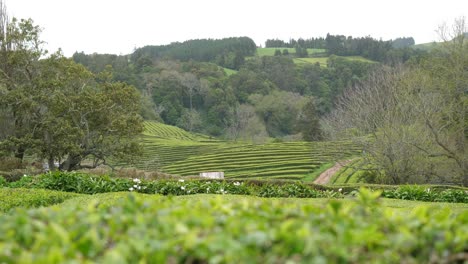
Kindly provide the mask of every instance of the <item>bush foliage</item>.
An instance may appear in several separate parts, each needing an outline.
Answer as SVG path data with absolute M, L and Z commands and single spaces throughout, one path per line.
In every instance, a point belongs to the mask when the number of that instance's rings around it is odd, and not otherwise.
M 150 194 L 175 195 L 206 194 L 233 194 L 252 195 L 262 197 L 330 198 L 341 198 L 355 195 L 358 187 L 327 187 L 312 185 L 307 185 L 300 182 L 284 181 L 244 181 L 246 182 L 227 180 L 223 181 L 209 180 L 187 180 L 183 179 L 173 180 L 163 180 L 149 181 L 138 179 L 115 178 L 107 176 L 95 176 L 83 173 L 70 173 L 57 171 L 33 177 L 23 177 L 20 181 L 9 183 L 0 183 L 13 188 L 40 188 L 52 190 L 88 194 L 128 191 Z M 468 191 L 463 188 L 459 189 L 439 188 L 430 186 L 406 185 L 397 187 L 380 185 L 375 185 L 370 187 L 375 190 L 383 190 L 382 196 L 388 198 L 437 202 L 449 202 L 468 203 Z
M 13 208 L 19 207 L 30 208 L 44 206 L 48 206 L 60 203 L 68 199 L 79 196 L 79 194 L 70 193 L 39 189 L 31 192 L 26 189 L 20 188 L 4 188 L 0 193 L 0 212 L 5 212 Z M 0 176 L 0 187 L 2 186 Z
M 167 196 L 144 196 L 132 193 L 109 206 L 103 206 L 96 200 L 72 203 L 57 207 L 29 210 L 16 210 L 9 214 L 0 215 L 0 263 L 73 263 L 77 262 L 118 263 L 324 263 L 398 263 L 457 262 L 468 249 L 466 242 L 468 238 L 468 212 L 452 213 L 448 210 L 437 211 L 424 207 L 419 207 L 411 212 L 402 212 L 379 206 L 378 193 L 361 190 L 354 202 L 333 200 L 321 205 L 306 203 L 287 203 L 280 199 L 263 199 L 239 196 L 239 198 L 227 200 L 219 196 L 205 196 L 201 199 L 184 199 Z

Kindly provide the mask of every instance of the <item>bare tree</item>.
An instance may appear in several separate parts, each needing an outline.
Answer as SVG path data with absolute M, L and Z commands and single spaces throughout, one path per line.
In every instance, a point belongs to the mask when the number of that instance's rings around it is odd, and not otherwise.
M 228 128 L 227 134 L 231 139 L 235 141 L 239 139 L 250 141 L 257 143 L 264 143 L 268 137 L 267 131 L 263 122 L 257 115 L 254 107 L 250 105 L 243 104 L 234 109 L 234 115 L 233 120 L 231 124 Z
M 405 183 L 454 183 L 468 185 L 466 165 L 466 124 L 467 98 L 466 94 L 468 81 L 467 71 L 468 61 L 468 43 L 463 35 L 467 25 L 463 19 L 458 19 L 450 36 L 440 48 L 432 52 L 429 57 L 414 66 L 400 66 L 393 69 L 383 68 L 371 75 L 368 81 L 347 90 L 341 98 L 335 111 L 323 121 L 324 128 L 332 138 L 351 138 L 362 147 L 364 165 L 373 169 L 378 182 L 398 184 Z M 447 36 L 450 34 L 444 33 L 440 36 Z

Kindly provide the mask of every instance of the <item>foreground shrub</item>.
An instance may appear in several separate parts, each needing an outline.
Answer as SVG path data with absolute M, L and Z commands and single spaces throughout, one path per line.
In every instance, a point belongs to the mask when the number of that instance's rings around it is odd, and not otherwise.
M 433 210 L 429 207 L 417 207 L 409 213 L 381 207 L 377 195 L 362 189 L 354 202 L 333 200 L 323 205 L 288 203 L 278 200 L 241 197 L 234 199 L 223 199 L 219 196 L 200 199 L 182 199 L 166 196 L 148 198 L 133 194 L 109 206 L 98 206 L 98 201 L 89 203 L 69 203 L 61 208 L 46 208 L 28 211 L 18 210 L 6 215 L 0 215 L 0 263 L 84 263 L 88 262 L 105 263 L 348 263 L 439 263 L 462 262 L 464 254 L 468 249 L 468 212 L 453 214 L 449 209 L 440 211 Z
M 11 183 L 7 186 L 15 188 L 43 188 L 53 190 L 86 194 L 91 194 L 111 192 L 130 191 L 151 194 L 174 195 L 185 195 L 205 193 L 214 194 L 230 194 L 253 195 L 263 197 L 284 197 L 307 198 L 341 198 L 345 196 L 354 195 L 357 187 L 335 188 L 327 188 L 322 186 L 308 185 L 298 182 L 283 182 L 276 184 L 269 182 L 252 182 L 204 180 L 187 180 L 183 179 L 173 180 L 161 180 L 149 181 L 136 178 L 131 179 L 125 178 L 116 178 L 108 176 L 95 176 L 84 173 L 70 173 L 57 171 L 33 177 L 23 177 L 19 181 Z M 372 186 L 374 190 L 383 189 L 382 196 L 388 198 L 437 202 L 449 202 L 468 203 L 468 191 L 461 189 L 439 189 L 413 185 L 396 187 Z

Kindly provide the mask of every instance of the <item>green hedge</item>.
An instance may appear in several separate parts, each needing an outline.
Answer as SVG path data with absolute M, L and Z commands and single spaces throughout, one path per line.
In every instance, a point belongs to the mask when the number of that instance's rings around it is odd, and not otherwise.
M 20 207 L 28 208 L 44 206 L 49 206 L 55 204 L 60 203 L 68 199 L 80 196 L 79 194 L 56 191 L 39 189 L 32 191 L 28 189 L 20 188 L 0 188 L 0 212 L 4 212 L 8 211 L 13 208 Z
M 172 195 L 185 195 L 201 193 L 222 194 L 244 194 L 265 197 L 333 197 L 337 198 L 354 195 L 359 187 L 354 186 L 338 187 L 331 187 L 288 181 L 257 181 L 253 180 L 244 182 L 229 180 L 222 181 L 204 180 L 169 180 L 147 181 L 136 179 L 113 178 L 106 176 L 94 176 L 82 173 L 53 172 L 35 177 L 24 177 L 19 181 L 7 185 L 11 187 L 34 188 L 41 188 L 53 190 L 86 194 L 126 191 L 133 191 L 142 193 Z M 441 186 L 420 186 L 416 185 L 402 186 L 368 185 L 368 188 L 375 190 L 383 190 L 383 197 L 400 199 L 439 202 L 451 202 L 468 203 L 468 188 L 453 189 Z
M 0 263 L 207 263 L 457 263 L 462 263 L 468 249 L 468 212 L 451 213 L 450 209 L 439 211 L 421 206 L 409 212 L 401 212 L 381 206 L 376 198 L 379 194 L 362 190 L 354 201 L 332 200 L 323 205 L 288 203 L 280 199 L 261 199 L 243 196 L 227 200 L 217 196 L 208 196 L 197 199 L 181 199 L 177 197 L 161 196 L 143 197 L 139 195 L 131 194 L 111 206 L 101 206 L 99 200 L 83 203 L 69 203 L 65 206 L 30 210 L 18 210 L 0 216 Z

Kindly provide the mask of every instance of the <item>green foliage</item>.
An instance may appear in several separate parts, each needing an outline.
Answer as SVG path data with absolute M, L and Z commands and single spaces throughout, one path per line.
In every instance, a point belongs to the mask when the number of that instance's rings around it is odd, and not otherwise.
M 8 183 L 7 183 L 6 179 L 2 176 L 0 174 L 0 187 L 7 186 Z
M 443 261 L 447 260 L 456 261 L 466 249 L 468 217 L 466 211 L 455 214 L 449 210 L 435 211 L 428 207 L 419 207 L 409 212 L 401 212 L 380 206 L 375 194 L 362 190 L 356 202 L 330 201 L 322 205 L 281 200 L 203 196 L 198 199 L 184 199 L 156 196 L 124 195 L 107 205 L 97 197 L 38 210 L 18 210 L 8 214 L 0 215 L 0 261 L 7 263 L 60 263 L 77 261 L 107 263 L 152 262 L 203 263 L 207 262 L 240 263 L 318 262 L 322 261 L 363 263 L 370 262 L 386 263 Z
M 324 123 L 333 128 L 330 134 L 340 138 L 351 138 L 362 147 L 364 163 L 378 173 L 366 176 L 378 183 L 395 184 L 414 184 L 443 183 L 468 185 L 466 145 L 466 85 L 468 81 L 466 70 L 468 63 L 468 45 L 463 36 L 467 23 L 462 19 L 455 22 L 451 38 L 432 51 L 425 57 L 410 63 L 405 67 L 383 68 L 372 74 L 368 80 L 347 90 L 339 100 L 338 106 Z M 335 58 L 328 63 L 332 65 L 340 61 Z M 343 75 L 351 75 L 345 71 L 338 70 Z
M 285 197 L 308 198 L 317 198 L 324 197 L 331 198 L 331 197 L 335 198 L 342 197 L 339 193 L 335 192 L 327 192 L 319 191 L 302 184 L 298 183 L 293 183 L 295 184 L 275 185 L 266 184 L 260 187 L 258 191 L 257 195 L 261 197 Z
M 97 176 L 81 173 L 52 172 L 34 177 L 26 176 L 19 181 L 6 185 L 13 188 L 38 188 L 84 194 L 91 194 L 111 192 L 130 191 L 151 194 L 174 195 L 213 194 L 232 194 L 251 195 L 263 197 L 281 197 L 314 198 L 320 197 L 335 198 L 342 198 L 347 194 L 352 194 L 356 191 L 356 187 L 346 188 L 324 188 L 297 182 L 276 183 L 272 181 L 256 182 L 244 181 L 192 180 L 183 179 L 173 180 L 161 180 L 149 181 L 140 179 L 114 178 L 107 176 Z M 404 186 L 396 188 L 385 186 L 381 187 L 373 186 L 374 190 L 383 190 L 382 197 L 411 200 L 438 202 L 451 202 L 468 203 L 467 190 L 447 189 L 419 186 Z
M 13 157 L 0 157 L 0 171 L 10 171 L 16 169 L 20 169 L 24 168 L 24 164 L 22 163 L 21 159 Z
M 320 143 L 316 142 L 312 143 L 298 142 L 271 143 L 260 145 L 256 145 L 241 143 L 224 143 L 216 145 L 205 145 L 193 146 L 191 150 L 199 150 L 198 154 L 192 155 L 190 157 L 182 158 L 178 161 L 160 168 L 165 172 L 184 176 L 197 175 L 201 172 L 208 171 L 224 171 L 226 177 L 233 179 L 273 179 L 276 177 L 280 177 L 284 179 L 302 179 L 310 173 L 315 171 L 322 164 L 331 162 L 333 156 L 340 155 L 350 156 L 356 153 L 352 146 L 347 142 Z M 160 153 L 160 160 L 164 160 L 172 157 L 178 152 L 185 153 L 187 146 L 179 146 L 173 145 L 173 148 L 168 148 L 156 150 L 152 153 Z M 341 146 L 346 146 L 350 148 L 344 151 Z M 171 153 L 166 153 L 166 151 L 171 151 Z
M 80 196 L 79 194 L 60 192 L 61 191 L 43 190 L 39 189 L 33 190 L 29 189 L 17 188 L 12 189 L 10 188 L 0 188 L 0 199 L 3 203 L 0 203 L 0 215 L 2 212 L 6 212 L 13 208 L 23 207 L 24 208 L 29 208 L 54 205 L 55 204 L 61 203 L 65 200 Z M 1 178 L 0 180 L 0 187 L 2 187 Z
M 431 186 L 408 185 L 406 186 L 402 186 L 394 190 L 383 190 L 382 197 L 409 200 L 430 201 L 445 202 L 453 202 L 468 203 L 468 191 L 464 190 L 442 190 L 442 191 L 435 189 Z
M 146 57 L 150 59 L 165 58 L 170 58 L 176 60 L 187 61 L 192 60 L 208 62 L 215 62 L 220 66 L 232 69 L 238 69 L 243 64 L 245 56 L 252 56 L 256 50 L 256 46 L 252 39 L 245 37 L 241 37 L 237 38 L 227 38 L 215 40 L 211 39 L 203 39 L 191 40 L 180 43 L 174 43 L 163 46 L 147 46 L 138 49 L 132 54 L 131 59 L 135 62 L 142 58 Z
M 320 127 L 317 107 L 316 106 L 316 102 L 313 100 L 309 100 L 302 108 L 299 117 L 299 121 L 297 125 L 297 129 L 302 133 L 303 140 L 308 141 L 317 141 L 322 139 L 323 135 Z
M 54 169 L 54 161 L 62 161 L 60 167 L 64 170 L 71 170 L 79 168 L 83 159 L 92 159 L 94 167 L 110 158 L 130 160 L 139 150 L 138 142 L 135 136 L 142 132 L 141 117 L 137 114 L 141 111 L 139 92 L 133 87 L 124 83 L 111 81 L 111 74 L 107 66 L 103 73 L 94 75 L 81 65 L 63 57 L 60 51 L 45 58 L 46 53 L 41 49 L 40 32 L 39 27 L 33 25 L 31 20 L 7 20 L 2 13 L 1 21 L 8 24 L 8 30 L 4 32 L 3 24 L 0 30 L 1 39 L 0 46 L 0 87 L 2 87 L 0 99 L 0 150 L 23 160 L 25 154 L 31 154 L 48 161 L 50 169 Z

